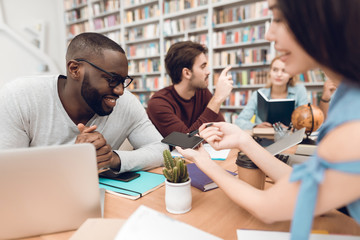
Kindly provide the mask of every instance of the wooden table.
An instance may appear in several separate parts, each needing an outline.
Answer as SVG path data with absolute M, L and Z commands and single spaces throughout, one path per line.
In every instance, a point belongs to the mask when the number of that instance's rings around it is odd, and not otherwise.
M 203 192 L 193 187 L 192 192 L 193 199 L 191 212 L 179 215 L 169 214 L 165 208 L 165 187 L 161 187 L 153 192 L 137 200 L 131 200 L 108 194 L 106 194 L 105 201 L 105 209 L 104 214 L 105 218 L 118 218 L 127 219 L 140 205 L 144 205 L 163 213 L 173 218 L 186 223 L 224 239 L 237 239 L 236 234 L 236 229 L 251 229 L 281 231 L 289 231 L 290 227 L 290 221 L 279 222 L 272 224 L 266 224 L 257 219 L 242 208 L 237 205 L 228 198 L 221 189 L 215 189 L 207 192 Z M 315 218 L 313 225 L 313 230 L 325 230 L 330 233 L 341 234 L 360 235 L 360 226 L 351 218 L 335 210 Z M 235 161 L 238 151 L 232 149 L 226 161 L 217 161 L 224 168 L 235 172 L 237 168 Z M 48 235 L 35 238 L 29 238 L 28 240 L 40 239 L 44 240 L 67 239 L 72 235 L 74 231 Z M 156 168 L 153 172 L 161 172 L 161 168 Z M 267 187 L 271 187 L 271 183 L 267 183 Z

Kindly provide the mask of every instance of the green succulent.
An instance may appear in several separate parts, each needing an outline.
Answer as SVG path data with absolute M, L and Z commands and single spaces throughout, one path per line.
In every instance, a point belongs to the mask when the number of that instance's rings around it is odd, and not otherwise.
M 163 152 L 164 164 L 165 168 L 163 168 L 163 173 L 166 178 L 169 182 L 178 183 L 182 183 L 188 181 L 189 177 L 187 169 L 185 162 L 182 158 L 178 157 L 173 158 L 169 150 L 164 150 Z

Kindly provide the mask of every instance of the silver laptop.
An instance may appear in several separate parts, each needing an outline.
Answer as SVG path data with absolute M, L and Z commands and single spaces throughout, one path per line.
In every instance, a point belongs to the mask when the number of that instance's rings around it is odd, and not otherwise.
M 77 229 L 87 218 L 96 218 L 101 217 L 100 194 L 98 180 L 95 147 L 90 144 L 76 144 L 70 145 L 4 150 L 0 151 L 0 239 L 8 239 L 32 236 Z

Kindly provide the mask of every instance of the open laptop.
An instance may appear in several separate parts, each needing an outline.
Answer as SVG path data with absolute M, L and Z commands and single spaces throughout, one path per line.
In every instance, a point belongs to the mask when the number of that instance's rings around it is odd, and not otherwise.
M 100 194 L 99 188 L 95 147 L 90 144 L 76 144 L 69 145 L 14 149 L 0 151 L 0 239 L 8 239 L 32 236 L 77 229 L 87 218 L 96 218 L 101 217 Z

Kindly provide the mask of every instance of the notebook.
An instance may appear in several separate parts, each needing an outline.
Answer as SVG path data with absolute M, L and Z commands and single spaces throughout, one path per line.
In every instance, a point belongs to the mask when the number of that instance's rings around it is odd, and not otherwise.
M 19 238 L 77 229 L 87 218 L 101 218 L 100 193 L 99 189 L 95 147 L 90 144 L 75 144 L 69 145 L 40 147 L 4 150 L 0 150 L 0 224 L 1 228 L 0 239 Z
M 258 90 L 257 98 L 258 104 L 257 102 L 258 107 L 257 108 L 259 117 L 262 121 L 271 123 L 272 124 L 276 122 L 280 122 L 288 126 L 290 124 L 291 120 L 291 115 L 295 108 L 295 100 L 293 99 L 268 99 L 262 92 Z
M 123 197 L 130 199 L 135 200 L 159 188 L 164 185 L 165 177 L 161 174 L 143 171 L 135 172 L 141 175 L 139 177 L 127 182 L 112 179 L 104 178 L 99 178 L 99 187 L 105 189 L 108 193 Z
M 217 184 L 202 171 L 199 169 L 195 163 L 188 163 L 187 166 L 188 172 L 191 179 L 191 184 L 192 186 L 197 188 L 202 191 L 208 191 L 213 189 L 218 188 Z M 238 175 L 237 174 L 233 172 L 227 170 L 228 172 L 234 176 Z

